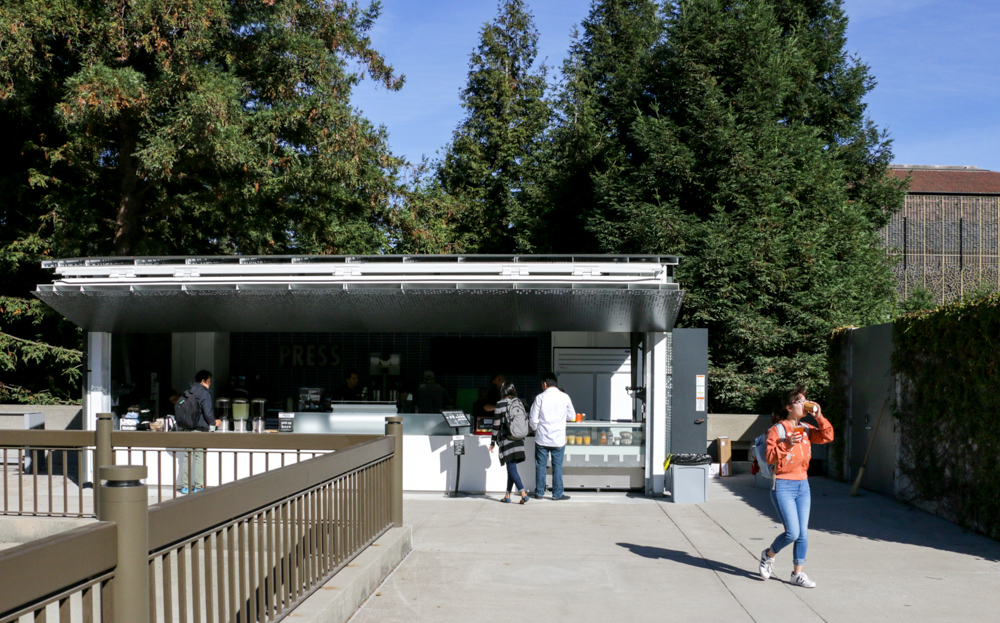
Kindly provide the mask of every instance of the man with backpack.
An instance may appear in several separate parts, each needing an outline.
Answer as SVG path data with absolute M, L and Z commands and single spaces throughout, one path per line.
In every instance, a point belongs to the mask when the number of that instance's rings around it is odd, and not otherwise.
M 570 496 L 564 494 L 562 471 L 566 442 L 566 423 L 575 419 L 576 411 L 569 396 L 558 388 L 555 372 L 548 372 L 542 378 L 543 392 L 536 397 L 532 405 L 529 418 L 531 428 L 535 430 L 535 461 L 536 477 L 535 498 L 540 499 L 544 496 L 547 464 L 550 454 L 552 459 L 552 500 L 568 500 Z
M 195 376 L 195 382 L 190 389 L 180 396 L 174 406 L 178 428 L 183 431 L 209 432 L 221 423 L 215 419 L 212 395 L 210 389 L 213 380 L 211 372 L 202 369 Z M 178 454 L 180 465 L 178 483 L 181 493 L 186 494 L 192 491 L 196 492 L 204 489 L 204 467 L 205 449 L 187 448 L 186 451 Z M 193 469 L 194 473 L 193 478 L 193 490 L 189 472 Z

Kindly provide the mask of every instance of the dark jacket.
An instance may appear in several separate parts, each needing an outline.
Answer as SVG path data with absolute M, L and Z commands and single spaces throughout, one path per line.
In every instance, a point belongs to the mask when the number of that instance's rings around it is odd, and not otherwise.
M 191 388 L 191 392 L 199 404 L 200 421 L 195 428 L 200 431 L 209 431 L 211 427 L 215 425 L 215 421 L 213 400 L 211 391 L 203 386 L 201 383 L 194 383 Z

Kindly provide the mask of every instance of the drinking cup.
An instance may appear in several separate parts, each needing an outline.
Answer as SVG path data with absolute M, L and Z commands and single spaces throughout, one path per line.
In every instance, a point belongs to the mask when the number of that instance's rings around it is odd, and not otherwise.
M 797 433 L 802 435 L 804 439 L 806 432 L 806 427 L 800 423 L 796 423 L 796 424 L 793 428 L 793 434 Z

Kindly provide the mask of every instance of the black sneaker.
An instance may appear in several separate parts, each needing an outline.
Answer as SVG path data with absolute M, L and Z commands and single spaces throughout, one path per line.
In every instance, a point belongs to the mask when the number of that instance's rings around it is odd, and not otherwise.
M 563 494 L 565 495 L 563 495 L 559 497 L 553 497 L 552 499 L 555 501 L 569 500 L 571 496 Z

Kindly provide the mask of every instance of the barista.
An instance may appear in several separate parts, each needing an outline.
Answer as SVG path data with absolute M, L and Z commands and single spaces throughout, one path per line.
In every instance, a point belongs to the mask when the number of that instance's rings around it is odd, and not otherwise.
M 423 374 L 424 383 L 420 385 L 417 391 L 417 411 L 420 413 L 440 413 L 446 406 L 451 406 L 452 402 L 445 389 L 436 382 L 434 371 L 428 370 Z
M 333 395 L 333 400 L 337 401 L 352 402 L 356 402 L 363 401 L 365 393 L 361 387 L 359 373 L 354 369 L 350 369 L 345 372 L 344 381 L 342 385 Z
M 491 375 L 491 387 L 489 387 L 487 394 L 485 398 L 485 402 L 482 408 L 487 412 L 492 413 L 495 409 L 497 403 L 501 400 L 500 387 L 504 384 L 505 378 L 503 374 L 496 373 L 496 374 Z

